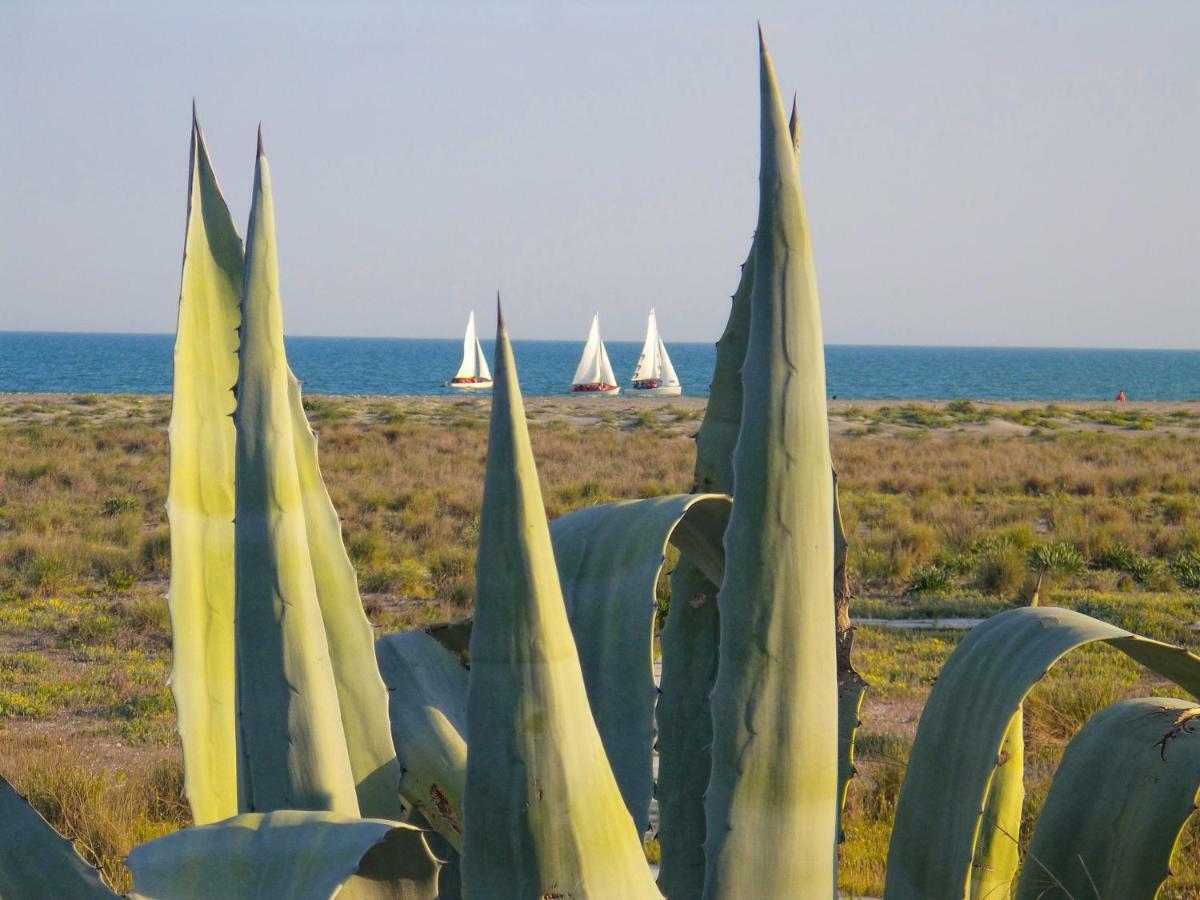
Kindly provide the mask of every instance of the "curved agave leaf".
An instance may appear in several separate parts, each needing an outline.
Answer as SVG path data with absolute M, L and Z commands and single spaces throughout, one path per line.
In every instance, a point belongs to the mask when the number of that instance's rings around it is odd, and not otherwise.
M 1163 698 L 1146 698 L 1119 702 L 1095 715 L 1068 745 L 1036 825 L 1018 887 L 1017 898 L 1153 898 L 1169 873 L 1169 861 L 1183 827 L 1194 811 L 1200 782 L 1200 708 L 1188 701 Z
M 438 883 L 438 900 L 460 900 L 463 896 L 461 882 L 461 854 L 440 834 L 432 829 L 421 814 L 414 809 L 410 809 L 406 823 L 425 830 L 425 838 L 432 852 L 439 862 Z
M 1024 794 L 1024 751 L 1023 710 L 1020 706 L 1011 718 L 997 754 L 995 770 L 987 790 L 987 797 L 981 818 L 971 870 L 970 887 L 970 900 L 993 900 L 1010 897 L 1012 882 L 1020 865 L 1019 842 Z
M 171 562 L 169 597 L 173 651 L 172 686 L 185 762 L 185 789 L 195 821 L 201 824 L 237 813 L 234 629 L 234 427 L 230 417 L 234 410 L 243 262 L 243 247 L 222 195 L 193 108 L 187 222 L 174 359 L 174 380 L 170 427 L 170 471 L 167 511 L 170 524 Z
M 848 791 L 849 783 L 856 773 L 855 760 L 855 735 L 860 723 L 861 709 L 867 685 L 857 672 L 838 674 L 838 768 L 837 791 L 837 831 L 839 843 L 844 840 L 841 825 L 841 817 Z
M 239 776 L 240 808 L 249 810 L 312 809 L 359 815 L 359 809 L 308 538 L 305 482 L 300 473 L 293 410 L 294 391 L 285 358 L 270 174 L 260 140 L 248 237 L 236 415 L 236 653 L 238 670 Z
M 267 814 L 245 814 L 214 824 L 186 829 L 138 846 L 127 859 L 135 881 L 131 897 L 158 900 L 208 900 L 216 895 L 229 900 L 277 897 L 292 900 L 328 900 L 332 897 L 366 900 L 433 900 L 437 897 L 438 866 L 419 829 L 391 821 L 342 817 L 335 814 L 306 811 L 279 811 Z
M 318 468 L 317 439 L 305 417 L 299 383 L 288 370 L 288 390 L 299 481 L 311 566 L 341 712 L 341 722 L 361 813 L 364 817 L 398 819 L 404 814 L 398 791 L 401 775 L 389 727 L 388 695 L 373 652 L 374 636 L 359 595 L 356 574 L 345 549 L 339 519 Z
M 721 624 L 719 668 L 712 696 L 713 724 L 712 772 L 707 797 L 705 898 L 790 896 L 801 885 L 808 896 L 834 896 L 837 813 L 837 704 L 833 606 L 830 595 L 833 576 L 832 492 L 821 329 L 812 254 L 793 146 L 768 53 L 760 41 L 762 161 L 750 337 L 742 375 L 744 411 L 734 462 L 735 503 L 726 537 L 726 571 L 719 597 Z
M 923 712 L 899 799 L 887 865 L 885 898 L 965 897 L 971 892 L 971 866 L 981 826 L 981 814 L 1000 759 L 1001 745 L 1024 696 L 1060 656 L 1083 644 L 1102 640 L 1200 697 L 1200 659 L 1181 648 L 1150 640 L 1074 611 L 1049 607 L 1034 607 L 1006 611 L 973 628 L 955 650 L 941 672 Z
M 466 734 L 468 674 L 456 657 L 425 631 L 416 631 L 385 636 L 376 643 L 378 664 L 389 693 L 389 710 L 393 740 L 403 769 L 400 792 L 457 851 L 462 852 L 462 804 L 465 791 L 467 752 Z
M 996 768 L 987 789 L 987 798 L 980 821 L 972 865 L 970 883 L 970 900 L 992 900 L 1011 897 L 1012 882 L 1020 866 L 1020 849 L 1019 845 L 1024 799 L 1024 706 L 1022 702 L 1011 718 L 997 755 Z M 1040 577 L 1029 606 L 1037 607 L 1040 603 Z
M 655 793 L 659 810 L 658 833 L 661 853 L 658 886 L 667 897 L 697 897 L 703 887 L 705 824 L 704 795 L 708 785 L 711 763 L 712 721 L 710 698 L 717 671 L 719 638 L 718 587 L 724 574 L 723 532 L 728 520 L 727 511 L 704 541 L 720 551 L 720 569 L 706 573 L 696 562 L 700 554 L 693 548 L 682 554 L 671 576 L 671 606 L 660 638 L 661 654 L 660 690 L 657 707 L 659 769 Z M 701 480 L 701 459 L 719 458 L 721 442 L 729 437 L 728 456 L 737 432 L 716 428 L 705 435 L 703 425 L 697 440 L 697 483 Z M 727 393 L 728 383 L 722 374 L 721 350 L 732 337 L 728 328 L 718 348 L 718 364 L 711 397 Z M 734 372 L 740 406 L 740 360 Z
M 649 804 L 654 791 L 653 769 L 654 717 L 657 692 L 653 674 L 652 643 L 656 607 L 655 588 L 669 539 L 718 579 L 723 565 L 721 539 L 729 511 L 730 499 L 719 495 L 686 494 L 604 504 L 576 511 L 551 522 L 550 533 L 560 581 L 592 713 L 618 785 L 635 824 L 643 831 L 649 826 Z
M 719 574 L 723 565 L 721 539 L 728 516 L 728 497 L 686 494 L 606 504 L 574 512 L 550 523 L 551 542 L 592 713 L 619 787 L 634 820 L 646 821 L 653 784 L 651 772 L 655 691 L 650 654 L 650 639 L 656 607 L 654 592 L 668 540 L 690 558 L 702 558 L 706 570 Z M 466 761 L 466 700 L 468 677 L 459 655 L 470 639 L 471 619 L 429 629 L 385 636 L 376 644 L 379 665 L 389 692 L 393 738 L 404 767 L 402 793 L 434 827 L 461 850 L 461 800 Z
M 660 849 L 659 888 L 666 897 L 698 898 L 703 887 L 705 827 L 704 795 L 708 785 L 711 765 L 712 720 L 710 697 L 717 673 L 720 626 L 717 604 L 718 584 L 709 579 L 688 557 L 681 557 L 671 575 L 671 605 L 660 639 L 662 665 L 657 710 L 659 769 L 655 792 L 659 812 L 658 835 Z
M 82 900 L 101 900 L 118 896 L 101 881 L 99 872 L 82 859 L 71 842 L 54 830 L 5 779 L 0 778 L 0 897 L 24 898 L 45 897 L 78 898 Z
M 470 737 L 464 816 L 463 887 L 467 898 L 590 897 L 658 898 L 638 832 L 621 798 L 592 717 L 558 579 L 509 340 L 501 320 L 497 331 L 494 393 L 480 527 L 475 625 L 471 635 L 468 722 Z

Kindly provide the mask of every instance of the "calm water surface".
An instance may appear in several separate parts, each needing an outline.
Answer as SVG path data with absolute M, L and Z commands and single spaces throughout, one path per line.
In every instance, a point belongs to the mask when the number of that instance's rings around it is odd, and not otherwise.
M 1200 400 L 1200 351 L 902 347 L 835 345 L 826 348 L 828 393 L 844 399 L 988 399 L 1063 400 L 1110 399 L 1122 388 L 1131 400 Z M 0 392 L 168 393 L 171 385 L 173 336 L 99 334 L 0 332 Z M 442 385 L 455 371 L 461 356 L 461 339 L 439 340 L 295 337 L 287 339 L 289 361 L 308 392 L 340 394 L 433 395 L 452 393 Z M 515 341 L 514 349 L 525 395 L 550 396 L 565 394 L 582 350 L 582 341 Z M 687 395 L 706 396 L 716 353 L 713 344 L 669 343 L 668 348 Z M 631 377 L 641 342 L 606 342 L 614 369 L 621 380 Z M 485 352 L 492 354 L 491 341 L 483 341 Z

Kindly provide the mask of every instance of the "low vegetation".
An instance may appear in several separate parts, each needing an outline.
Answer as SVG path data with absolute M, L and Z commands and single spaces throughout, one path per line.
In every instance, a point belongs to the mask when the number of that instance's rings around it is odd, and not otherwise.
M 857 616 L 880 618 L 983 617 L 1026 602 L 1041 574 L 1043 599 L 1161 639 L 1194 645 L 1190 624 L 1200 619 L 1200 520 L 1192 498 L 1200 494 L 1200 445 L 1191 430 L 1200 420 L 1192 411 L 1149 408 L 1112 415 L 1097 407 L 1042 408 L 1038 417 L 1016 408 L 961 404 L 841 405 L 833 407 L 834 459 L 838 466 Z M 167 679 L 170 653 L 165 601 L 168 549 L 165 513 L 168 401 L 162 397 L 0 397 L 0 769 L 119 886 L 129 886 L 120 861 L 132 846 L 187 822 Z M 389 632 L 470 613 L 488 400 L 313 397 L 306 406 L 321 439 L 322 465 L 374 624 Z M 550 516 L 610 500 L 683 491 L 689 488 L 700 402 L 583 404 L 530 399 L 532 438 Z M 879 893 L 888 832 L 907 753 L 924 698 L 960 632 L 859 628 L 857 663 L 870 682 L 860 735 L 859 770 L 848 803 L 841 883 L 847 891 Z M 1092 713 L 1120 697 L 1172 692 L 1117 654 L 1102 647 L 1067 657 L 1028 702 L 1027 816 L 1037 809 L 1065 742 Z M 1200 887 L 1200 859 L 1193 839 L 1165 896 L 1192 896 Z

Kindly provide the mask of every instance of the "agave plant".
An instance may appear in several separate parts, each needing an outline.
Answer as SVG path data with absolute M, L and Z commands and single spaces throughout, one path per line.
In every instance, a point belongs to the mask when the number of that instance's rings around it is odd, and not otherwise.
M 865 684 L 851 664 L 845 548 L 829 451 L 819 301 L 798 169 L 798 130 L 786 119 L 769 55 L 760 38 L 761 152 L 759 221 L 718 354 L 710 401 L 697 441 L 696 493 L 595 506 L 546 523 L 508 330 L 498 315 L 494 391 L 481 516 L 475 620 L 373 640 L 284 347 L 270 175 L 260 136 L 250 225 L 243 251 L 195 123 L 171 431 L 173 684 L 194 826 L 137 848 L 129 858 L 137 897 L 646 898 L 835 897 L 839 816 L 853 764 L 853 737 Z M 1200 697 L 1200 657 L 1067 610 L 1035 606 L 1006 612 L 971 630 L 945 665 L 922 716 L 898 806 L 886 873 L 888 898 L 1153 897 L 1200 786 L 1200 707 L 1162 698 L 1119 702 L 1090 721 L 1067 749 L 1023 861 L 1018 854 L 1023 794 L 1023 698 L 1059 656 L 1087 642 L 1103 641 Z M 6 783 L 0 783 L 0 896 L 112 897 L 98 875 Z M 670 543 L 679 551 L 662 645 L 661 695 L 653 675 L 654 589 Z M 657 881 L 641 850 L 652 797 L 658 798 L 662 859 Z

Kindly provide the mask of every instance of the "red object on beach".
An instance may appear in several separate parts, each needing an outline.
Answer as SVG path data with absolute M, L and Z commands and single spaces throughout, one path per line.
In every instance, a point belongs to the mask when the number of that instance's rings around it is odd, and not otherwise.
M 1120 390 L 1115 398 L 1118 403 L 1124 403 L 1126 399 L 1125 395 L 1123 390 Z

